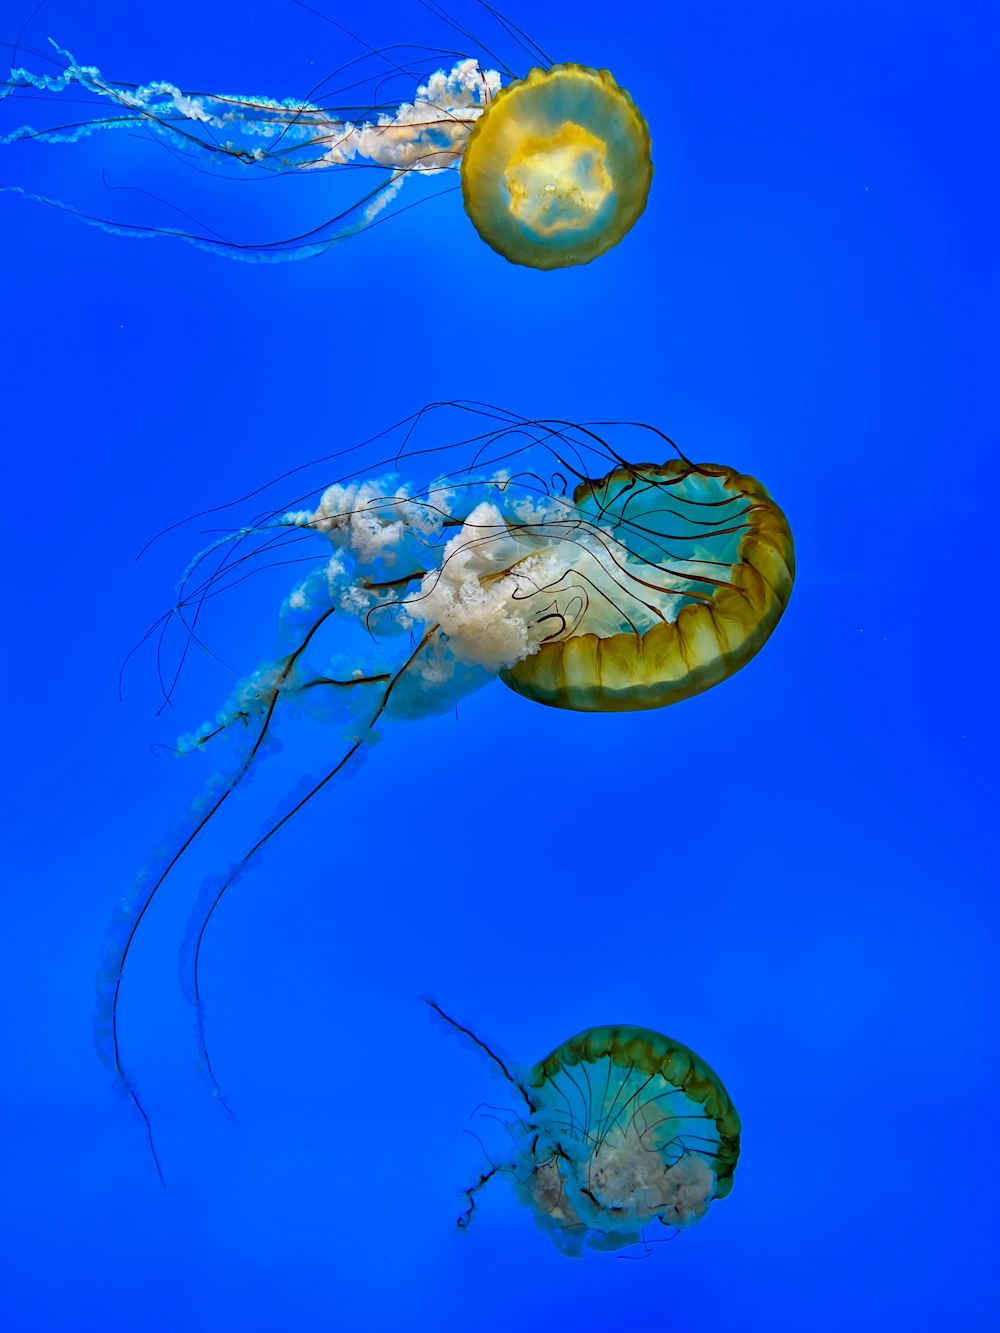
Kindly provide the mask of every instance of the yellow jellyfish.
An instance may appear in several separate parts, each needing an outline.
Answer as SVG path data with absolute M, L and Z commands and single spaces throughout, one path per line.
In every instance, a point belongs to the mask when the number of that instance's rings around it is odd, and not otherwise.
M 53 43 L 55 74 L 14 68 L 0 96 L 6 115 L 30 96 L 32 123 L 0 124 L 0 146 L 21 141 L 69 145 L 99 134 L 132 134 L 213 169 L 196 173 L 200 190 L 216 190 L 220 179 L 268 181 L 287 176 L 332 176 L 347 189 L 348 173 L 361 171 L 370 186 L 361 194 L 323 190 L 324 215 L 284 213 L 289 234 L 264 240 L 239 239 L 203 222 L 194 233 L 177 226 L 177 213 L 200 217 L 210 201 L 171 200 L 160 223 L 144 215 L 104 217 L 104 198 L 85 208 L 11 185 L 0 189 L 61 209 L 114 234 L 178 237 L 202 249 L 255 263 L 311 257 L 386 220 L 407 181 L 417 177 L 445 185 L 458 168 L 466 210 L 482 239 L 511 262 L 544 270 L 586 263 L 615 246 L 643 212 L 652 176 L 649 132 L 633 101 L 608 72 L 570 63 L 535 67 L 521 79 L 508 68 L 487 70 L 475 56 L 460 57 L 446 70 L 443 53 L 403 47 L 350 65 L 352 106 L 325 95 L 306 99 L 187 91 L 163 78 L 140 85 L 114 82 Z M 381 101 L 390 80 L 409 82 L 405 100 L 395 106 Z M 158 193 L 144 186 L 120 207 L 154 208 Z M 333 74 L 313 91 L 325 94 Z
M 644 211 L 652 177 L 651 147 L 648 126 L 629 95 L 609 73 L 569 62 L 531 71 L 525 78 L 508 85 L 493 99 L 471 130 L 460 166 L 465 209 L 483 240 L 510 261 L 543 270 L 588 263 L 616 245 Z

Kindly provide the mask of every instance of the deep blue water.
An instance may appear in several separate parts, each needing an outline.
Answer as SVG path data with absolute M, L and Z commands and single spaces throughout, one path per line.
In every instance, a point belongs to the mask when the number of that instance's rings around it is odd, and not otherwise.
M 310 261 L 270 266 L 233 263 L 171 239 L 126 240 L 12 195 L 1 195 L 6 577 L 4 1092 L 0 1319 L 17 1332 L 108 1328 L 441 1330 L 654 1325 L 757 1330 L 991 1329 L 997 1316 L 993 1128 L 996 1103 L 996 620 L 994 460 L 997 284 L 996 10 L 988 3 L 539 3 L 509 12 L 551 56 L 611 68 L 649 119 L 657 170 L 647 212 L 620 247 L 588 267 L 546 274 L 510 266 L 479 242 L 453 192 Z M 167 1189 L 91 1045 L 93 978 L 109 913 L 206 775 L 164 749 L 215 712 L 233 677 L 199 659 L 159 716 L 155 654 L 138 654 L 118 695 L 118 670 L 214 523 L 201 521 L 136 554 L 163 527 L 309 459 L 355 443 L 429 401 L 462 397 L 502 403 L 528 416 L 652 421 L 695 455 L 759 475 L 789 514 L 800 567 L 791 607 L 760 657 L 723 686 L 661 713 L 590 717 L 535 707 L 495 683 L 443 718 L 390 726 L 360 772 L 303 810 L 226 899 L 206 947 L 204 981 L 214 1060 L 237 1120 L 227 1120 L 199 1080 L 175 956 L 201 878 L 240 856 L 284 791 L 327 762 L 326 736 L 305 723 L 185 860 L 143 923 L 121 990 L 122 1048 L 155 1127 Z M 702 1224 L 644 1258 L 561 1258 L 500 1181 L 491 1184 L 467 1236 L 455 1233 L 456 1190 L 476 1177 L 500 1127 L 469 1115 L 505 1093 L 484 1062 L 432 1024 L 417 997 L 427 990 L 515 1059 L 531 1063 L 584 1026 L 633 1021 L 676 1035 L 722 1076 L 745 1123 L 735 1187 Z M 287 0 L 137 6 L 129 0 L 49 0 L 24 32 L 23 64 L 51 38 L 117 80 L 169 79 L 188 88 L 297 97 L 362 49 L 348 35 Z M 0 149 L 0 181 L 116 215 L 163 204 L 105 189 L 133 185 L 232 229 L 281 235 L 284 195 L 205 178 L 149 144 L 96 139 L 75 146 L 20 143 Z M 373 46 L 404 40 L 478 51 L 413 0 L 334 15 Z M 213 627 L 245 666 L 267 653 L 286 577 L 218 607 Z M 530 63 L 480 9 L 458 0 L 454 11 L 519 70 Z M 328 185 L 315 177 L 288 206 L 322 216 Z M 13 42 L 32 6 L 11 0 L 0 33 Z M 43 106 L 2 104 L 5 131 Z

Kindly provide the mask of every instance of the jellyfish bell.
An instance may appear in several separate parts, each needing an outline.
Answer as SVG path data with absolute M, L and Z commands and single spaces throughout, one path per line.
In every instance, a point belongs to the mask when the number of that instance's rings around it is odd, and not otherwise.
M 461 161 L 462 190 L 466 211 L 483 240 L 509 261 L 543 270 L 587 263 L 608 251 L 629 231 L 644 210 L 652 178 L 651 148 L 648 127 L 632 99 L 608 71 L 566 62 L 547 69 L 535 68 L 523 79 L 507 85 L 490 102 L 470 132 Z
M 277 613 L 277 647 L 259 651 L 257 663 L 177 746 L 178 753 L 202 755 L 216 767 L 192 807 L 115 913 L 98 982 L 98 1049 L 123 1089 L 146 1117 L 121 1057 L 116 1014 L 132 941 L 157 892 L 185 864 L 186 851 L 293 724 L 322 729 L 321 774 L 302 783 L 225 874 L 201 886 L 182 945 L 184 993 L 194 1007 L 198 1062 L 216 1096 L 222 1096 L 208 1056 L 200 975 L 208 928 L 225 896 L 305 806 L 351 771 L 392 719 L 419 719 L 444 712 L 499 677 L 527 701 L 588 712 L 657 708 L 699 695 L 741 669 L 769 637 L 790 596 L 795 558 L 787 520 L 761 484 L 723 464 L 695 464 L 657 428 L 636 423 L 583 423 L 528 419 L 485 404 L 435 403 L 360 445 L 295 469 L 246 497 L 254 512 L 190 561 L 172 607 L 149 631 L 161 665 L 175 652 L 178 668 L 195 653 L 216 663 L 231 659 L 211 634 L 211 612 L 220 599 L 242 594 L 241 631 L 252 621 L 258 575 L 298 571 Z M 635 462 L 654 449 L 674 455 L 660 463 Z M 277 485 L 296 490 L 273 505 Z M 208 512 L 217 531 L 226 506 Z M 176 672 L 165 696 L 175 704 Z M 630 1169 L 622 1156 L 614 1171 Z
M 644 1229 L 655 1222 L 681 1230 L 701 1221 L 713 1201 L 729 1195 L 739 1154 L 741 1123 L 724 1086 L 712 1069 L 684 1044 L 643 1027 L 615 1026 L 589 1029 L 563 1043 L 532 1069 L 525 1086 L 529 1160 L 514 1175 L 515 1194 L 534 1211 L 537 1223 L 564 1253 L 579 1255 L 583 1245 L 610 1251 L 642 1242 Z M 586 1095 L 585 1088 L 599 1089 L 596 1096 Z
M 161 78 L 141 84 L 114 81 L 56 44 L 13 69 L 0 95 L 3 116 L 12 117 L 27 98 L 31 122 L 0 124 L 0 145 L 27 142 L 69 145 L 107 135 L 168 149 L 168 167 L 192 166 L 182 177 L 201 193 L 189 199 L 160 198 L 159 182 L 146 180 L 117 207 L 147 210 L 109 220 L 103 195 L 84 206 L 13 186 L 0 188 L 60 209 L 115 234 L 176 236 L 209 251 L 254 263 L 313 257 L 383 222 L 409 204 L 397 200 L 409 180 L 421 179 L 441 187 L 408 202 L 418 202 L 455 190 L 453 172 L 459 169 L 466 210 L 482 239 L 512 262 L 544 269 L 587 263 L 617 244 L 644 210 L 652 172 L 648 129 L 633 101 L 608 72 L 570 63 L 552 64 L 540 49 L 487 5 L 487 10 L 534 60 L 545 61 L 522 78 L 502 59 L 405 44 L 367 52 L 320 81 L 305 97 L 193 91 Z M 219 179 L 264 184 L 280 178 L 314 182 L 327 211 L 319 220 L 306 199 L 287 186 L 281 193 L 280 214 L 288 222 L 285 235 L 262 241 L 230 236 L 209 210 L 218 207 Z M 97 177 L 91 172 L 79 189 L 96 188 Z M 347 185 L 360 172 L 368 188 Z M 165 210 L 155 224 L 148 219 L 156 206 Z M 195 231 L 179 223 L 198 217 Z M 131 158 L 121 169 L 135 174 Z
M 648 1243 L 655 1223 L 681 1232 L 704 1219 L 712 1203 L 729 1195 L 740 1151 L 741 1122 L 724 1084 L 706 1062 L 681 1042 L 644 1027 L 619 1025 L 591 1028 L 567 1040 L 532 1068 L 523 1071 L 501 1059 L 485 1042 L 446 1014 L 434 1000 L 424 997 L 439 1019 L 468 1038 L 497 1068 L 526 1107 L 507 1127 L 515 1149 L 508 1159 L 492 1163 L 463 1194 L 467 1204 L 458 1225 L 466 1230 L 476 1209 L 478 1192 L 495 1176 L 507 1177 L 520 1203 L 532 1211 L 537 1225 L 564 1254 L 578 1258 L 586 1247 L 606 1252 Z
M 628 534 L 629 559 L 662 563 L 667 546 L 686 548 L 681 562 L 700 546 L 705 556 L 695 561 L 697 576 L 673 594 L 672 616 L 661 606 L 645 627 L 579 622 L 571 633 L 547 639 L 537 651 L 501 672 L 501 679 L 519 694 L 536 702 L 583 711 L 621 711 L 658 708 L 690 698 L 733 675 L 759 651 L 784 613 L 794 580 L 794 550 L 788 522 L 760 483 L 725 466 L 672 459 L 661 465 L 620 465 L 599 480 L 579 482 L 572 497 L 577 512 Z M 604 572 L 615 578 L 620 571 L 616 563 Z M 711 534 L 711 550 L 703 545 Z

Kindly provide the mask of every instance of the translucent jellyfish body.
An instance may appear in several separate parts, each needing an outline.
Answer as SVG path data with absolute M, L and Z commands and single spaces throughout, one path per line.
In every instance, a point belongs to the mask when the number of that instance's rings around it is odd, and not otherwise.
M 628 93 L 621 89 L 609 72 L 568 63 L 531 71 L 526 78 L 503 88 L 491 102 L 470 133 L 461 164 L 463 195 L 467 212 L 483 239 L 508 260 L 542 270 L 587 263 L 616 245 L 643 212 L 652 178 L 651 146 L 647 125 Z
M 701 1058 L 680 1042 L 641 1026 L 608 1026 L 589 1029 L 563 1043 L 535 1066 L 525 1071 L 509 1065 L 468 1029 L 460 1026 L 432 1000 L 427 1001 L 445 1022 L 466 1035 L 493 1061 L 525 1108 L 507 1125 L 514 1150 L 504 1161 L 492 1161 L 465 1194 L 467 1205 L 458 1222 L 467 1228 L 476 1208 L 478 1192 L 494 1177 L 508 1178 L 519 1201 L 533 1212 L 537 1225 L 563 1253 L 577 1258 L 586 1247 L 607 1251 L 646 1243 L 655 1238 L 655 1224 L 682 1231 L 703 1219 L 712 1202 L 729 1194 L 740 1150 L 741 1123 L 722 1081 Z

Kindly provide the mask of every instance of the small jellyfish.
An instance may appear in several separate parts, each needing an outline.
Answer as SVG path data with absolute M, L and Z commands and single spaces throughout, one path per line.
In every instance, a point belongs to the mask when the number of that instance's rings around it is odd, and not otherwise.
M 508 260 L 544 270 L 589 262 L 617 244 L 644 211 L 652 177 L 651 147 L 647 125 L 628 93 L 619 87 L 610 72 L 567 63 L 536 70 L 500 91 L 471 130 L 460 165 L 465 208 L 481 237 Z
M 485 242 L 511 262 L 544 270 L 587 263 L 616 245 L 644 211 L 652 177 L 650 137 L 644 118 L 609 72 L 571 63 L 553 63 L 540 48 L 489 6 L 483 7 L 537 64 L 522 77 L 491 52 L 501 68 L 490 68 L 480 56 L 405 44 L 371 51 L 328 75 L 303 98 L 189 91 L 166 79 L 133 85 L 114 81 L 53 43 L 52 72 L 14 66 L 0 96 L 15 106 L 22 95 L 32 99 L 32 116 L 55 113 L 56 123 L 17 124 L 0 135 L 0 145 L 22 141 L 75 144 L 99 134 L 143 140 L 168 150 L 171 169 L 179 162 L 195 167 L 190 184 L 206 194 L 172 200 L 156 179 L 129 186 L 112 221 L 97 202 L 89 209 L 11 186 L 1 187 L 76 215 L 113 233 L 178 236 L 206 250 L 258 262 L 314 256 L 384 220 L 407 180 L 421 178 L 447 184 L 457 168 L 467 214 Z M 211 188 L 219 176 L 240 182 L 323 177 L 319 198 L 340 201 L 320 218 L 283 192 L 289 225 L 280 238 L 252 242 L 227 235 L 221 224 L 193 223 L 207 207 L 216 207 Z M 162 223 L 127 217 L 128 205 L 165 209 Z M 348 171 L 368 176 L 367 190 L 344 190 Z M 396 87 L 403 100 L 389 100 Z
M 690 461 L 660 429 L 636 423 L 530 420 L 483 403 L 435 403 L 363 444 L 297 469 L 251 494 L 257 512 L 196 556 L 182 578 L 173 607 L 150 629 L 162 667 L 170 660 L 171 631 L 180 630 L 174 669 L 162 677 L 165 698 L 173 701 L 180 669 L 193 653 L 220 663 L 226 656 L 211 641 L 211 611 L 221 597 L 244 596 L 240 621 L 254 622 L 256 577 L 289 566 L 301 571 L 277 614 L 277 646 L 232 683 L 228 699 L 176 746 L 180 754 L 202 754 L 215 768 L 199 796 L 114 915 L 99 976 L 98 1047 L 120 1085 L 146 1119 L 133 1080 L 123 1067 L 118 1031 L 119 1001 L 131 944 L 156 894 L 184 861 L 185 852 L 297 719 L 323 728 L 323 773 L 304 780 L 228 872 L 203 884 L 181 949 L 184 992 L 194 1008 L 199 1064 L 215 1096 L 222 1098 L 206 1045 L 201 964 L 207 929 L 227 892 L 304 807 L 355 767 L 388 723 L 451 711 L 463 697 L 499 678 L 525 700 L 579 712 L 650 710 L 687 700 L 732 677 L 760 650 L 785 610 L 794 578 L 793 544 L 786 518 L 760 483 L 722 464 Z M 277 506 L 264 498 L 270 488 L 295 479 L 296 492 Z M 663 462 L 638 461 L 655 449 Z
M 703 1060 L 681 1042 L 643 1027 L 620 1025 L 591 1028 L 567 1040 L 531 1069 L 509 1065 L 473 1032 L 447 1015 L 434 1000 L 424 997 L 433 1011 L 492 1061 L 524 1105 L 507 1126 L 513 1150 L 508 1159 L 490 1162 L 473 1185 L 462 1192 L 467 1203 L 457 1223 L 463 1230 L 470 1225 L 479 1191 L 496 1175 L 508 1178 L 519 1201 L 533 1212 L 537 1224 L 563 1254 L 579 1258 L 585 1246 L 605 1252 L 650 1243 L 654 1226 L 683 1230 L 703 1219 L 713 1201 L 730 1194 L 740 1149 L 741 1121 L 721 1080 Z

